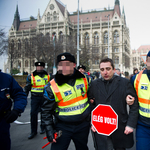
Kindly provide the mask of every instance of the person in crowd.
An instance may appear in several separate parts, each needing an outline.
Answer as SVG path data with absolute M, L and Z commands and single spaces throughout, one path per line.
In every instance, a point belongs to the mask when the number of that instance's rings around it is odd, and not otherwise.
M 116 131 L 114 132 L 109 136 L 102 135 L 97 133 L 93 125 L 91 128 L 94 133 L 94 137 L 93 139 L 96 146 L 96 150 L 113 150 L 111 149 L 120 150 L 125 150 L 126 148 L 130 148 L 132 147 L 134 143 L 133 136 L 133 128 L 136 128 L 138 117 L 138 103 L 135 91 L 130 82 L 128 79 L 120 77 L 120 76 L 113 74 L 115 73 L 114 66 L 112 59 L 109 58 L 105 58 L 101 60 L 100 65 L 100 72 L 102 77 L 93 81 L 90 86 L 88 95 L 91 102 L 95 107 L 100 104 L 106 105 L 110 105 L 118 115 L 118 127 Z M 128 115 L 127 105 L 127 101 L 131 99 L 135 99 L 131 106 L 130 107 L 129 113 Z
M 89 88 L 89 81 L 87 77 L 82 73 L 75 69 L 76 65 L 75 61 L 75 57 L 71 54 L 67 52 L 57 55 L 57 72 L 53 80 L 44 87 L 44 103 L 42 107 L 42 121 L 45 126 L 47 138 L 49 142 L 53 142 L 51 146 L 51 150 L 67 150 L 70 142 L 72 139 L 75 145 L 76 150 L 88 150 L 87 144 L 90 127 L 90 115 L 91 109 L 90 105 L 88 101 L 87 93 Z M 62 130 L 62 135 L 56 140 L 54 136 L 54 133 Z
M 131 83 L 135 89 L 138 97 L 139 107 L 139 115 L 138 122 L 136 130 L 136 150 L 150 150 L 150 50 L 147 55 L 146 63 L 148 68 L 141 71 L 137 74 L 132 77 L 131 79 Z
M 90 83 L 93 79 L 91 75 L 90 76 L 90 72 L 89 74 L 87 73 L 86 72 L 86 67 L 84 65 L 80 65 L 77 67 L 78 71 L 79 71 L 83 74 L 87 76 L 88 76 L 88 77 L 90 81 Z
M 136 68 L 133 69 L 133 73 L 130 77 L 130 81 L 131 79 L 134 75 L 138 73 L 138 69 Z
M 125 77 L 121 72 L 119 68 L 115 69 L 115 71 L 119 76 L 124 77 Z
M 37 136 L 38 119 L 38 114 L 40 110 L 43 103 L 43 91 L 44 87 L 50 80 L 50 75 L 44 70 L 45 64 L 44 62 L 35 62 L 36 70 L 31 74 L 27 76 L 26 82 L 26 86 L 24 88 L 25 93 L 28 95 L 29 91 L 31 91 L 31 110 L 30 114 L 31 126 L 31 133 L 28 137 L 28 139 L 31 139 L 35 137 L 36 134 Z M 41 129 L 40 134 L 46 133 L 45 132 L 44 126 L 40 125 Z
M 11 146 L 10 133 L 10 123 L 14 122 L 23 112 L 27 104 L 27 97 L 23 90 L 15 80 L 12 76 L 9 75 L 2 72 L 0 72 L 0 149 L 3 150 L 10 150 Z

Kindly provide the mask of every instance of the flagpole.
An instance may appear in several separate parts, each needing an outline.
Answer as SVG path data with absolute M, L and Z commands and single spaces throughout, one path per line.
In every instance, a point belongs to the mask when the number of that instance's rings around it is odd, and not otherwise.
M 79 0 L 78 1 L 78 19 L 77 32 L 77 66 L 79 66 Z
M 51 36 L 53 36 L 53 41 L 54 53 L 54 58 L 53 71 L 53 75 L 56 74 L 57 70 L 56 71 L 55 58 L 55 34 Z

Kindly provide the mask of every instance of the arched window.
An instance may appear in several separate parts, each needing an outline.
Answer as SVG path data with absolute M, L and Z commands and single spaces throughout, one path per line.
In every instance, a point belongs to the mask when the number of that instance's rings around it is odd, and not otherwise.
M 61 30 L 59 33 L 59 42 L 62 43 L 63 43 L 63 34 Z
M 56 11 L 54 11 L 53 16 L 53 20 L 56 21 L 57 21 L 57 15 Z
M 114 64 L 115 62 L 115 68 L 119 68 L 119 57 L 117 55 L 115 58 Z
M 107 30 L 104 34 L 104 44 L 107 44 L 108 42 L 108 34 Z
M 85 45 L 89 45 L 89 34 L 87 33 L 85 33 Z
M 48 11 L 47 16 L 47 22 L 50 22 L 50 13 Z
M 119 36 L 118 31 L 115 31 L 114 34 L 114 43 L 119 43 Z
M 18 67 L 20 70 L 21 66 L 21 61 L 18 61 Z
M 25 50 L 29 49 L 28 48 L 28 39 L 26 37 L 25 42 Z
M 98 45 L 99 43 L 99 37 L 97 32 L 95 32 L 94 37 L 94 45 Z
M 46 33 L 45 40 L 48 45 L 50 42 L 50 34 L 48 33 Z
M 18 41 L 18 50 L 21 50 L 21 42 L 19 38 Z
M 99 64 L 99 60 L 97 59 L 95 59 L 95 63 L 93 64 L 98 65 Z
M 14 49 L 14 40 L 12 40 L 10 45 L 11 49 L 12 52 Z
M 28 67 L 28 60 L 25 60 L 25 67 Z

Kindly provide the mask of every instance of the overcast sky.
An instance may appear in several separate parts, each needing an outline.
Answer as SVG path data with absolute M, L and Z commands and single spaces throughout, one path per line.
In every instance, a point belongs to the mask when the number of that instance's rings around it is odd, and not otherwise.
M 149 17 L 150 11 L 149 6 L 150 8 L 150 0 L 120 0 L 120 3 L 121 13 L 124 6 L 124 11 L 125 11 L 127 27 L 128 25 L 130 32 L 130 39 L 131 49 L 137 49 L 142 45 L 150 45 L 150 21 Z M 32 16 L 36 17 L 38 13 L 38 9 L 40 9 L 40 15 L 42 16 L 50 0 L 0 0 L 0 28 L 5 28 L 5 30 L 8 34 L 9 29 L 10 29 L 13 22 L 14 16 L 16 10 L 16 6 L 18 3 L 18 8 L 20 16 L 20 20 L 21 19 L 29 18 L 32 14 Z M 116 0 L 79 0 L 79 8 L 83 10 L 96 9 L 98 9 L 106 7 L 114 7 L 115 1 Z M 67 6 L 68 11 L 71 12 L 76 11 L 78 6 L 78 0 L 61 0 L 62 3 Z

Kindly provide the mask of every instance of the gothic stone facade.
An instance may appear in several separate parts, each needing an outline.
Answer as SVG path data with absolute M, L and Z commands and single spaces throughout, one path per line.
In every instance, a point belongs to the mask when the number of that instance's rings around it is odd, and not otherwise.
M 120 9 L 120 4 L 119 0 L 115 0 L 114 7 L 110 9 L 110 8 L 102 10 L 94 10 L 86 12 L 80 11 L 79 16 L 80 47 L 82 51 L 82 45 L 87 45 L 89 52 L 91 56 L 89 62 L 91 72 L 99 70 L 99 63 L 101 59 L 109 54 L 109 58 L 113 59 L 116 68 L 120 68 L 121 71 L 126 72 L 124 71 L 131 72 L 131 53 L 130 42 L 129 29 L 126 25 L 126 20 L 124 10 L 124 8 L 121 14 Z M 14 21 L 10 30 L 9 31 L 9 38 L 16 46 L 16 50 L 22 46 L 21 43 L 24 39 L 28 39 L 33 36 L 34 36 L 38 33 L 41 33 L 45 35 L 48 34 L 52 36 L 54 32 L 58 38 L 60 34 L 63 35 L 67 34 L 69 35 L 73 34 L 77 34 L 77 19 L 78 17 L 77 12 L 71 13 L 67 12 L 67 7 L 57 0 L 50 0 L 42 16 L 40 16 L 40 11 L 38 10 L 37 20 L 31 17 L 30 16 L 30 20 L 20 21 L 20 18 L 18 10 L 18 5 L 16 8 L 16 12 L 14 17 Z M 35 59 L 23 58 L 24 59 L 19 58 L 13 65 L 19 68 L 21 72 L 25 71 L 31 73 L 34 69 L 34 65 Z M 96 59 L 92 59 L 94 54 L 97 56 Z

